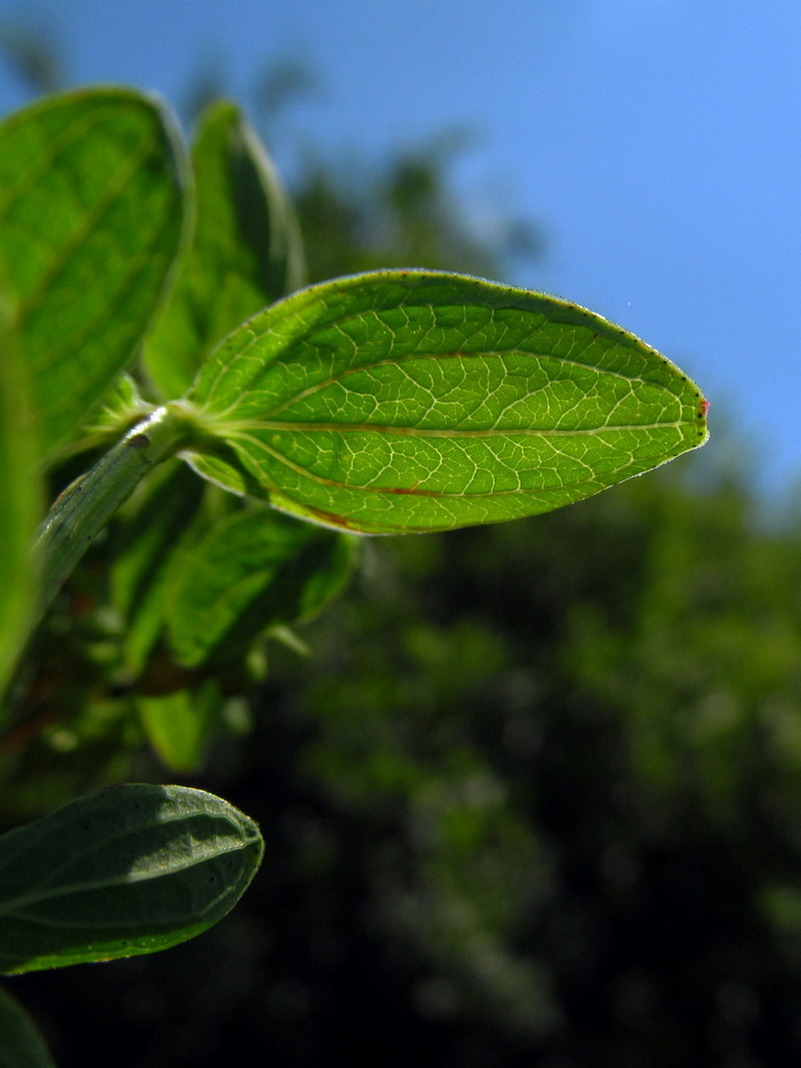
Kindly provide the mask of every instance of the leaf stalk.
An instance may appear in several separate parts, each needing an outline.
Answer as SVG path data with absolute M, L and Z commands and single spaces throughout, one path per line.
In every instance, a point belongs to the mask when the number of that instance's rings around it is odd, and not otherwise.
M 87 472 L 74 482 L 57 498 L 41 526 L 35 545 L 40 567 L 40 590 L 39 617 L 44 613 L 91 543 L 144 477 L 159 463 L 175 455 L 186 443 L 192 433 L 183 413 L 172 404 L 155 409 L 145 420 L 138 423 Z

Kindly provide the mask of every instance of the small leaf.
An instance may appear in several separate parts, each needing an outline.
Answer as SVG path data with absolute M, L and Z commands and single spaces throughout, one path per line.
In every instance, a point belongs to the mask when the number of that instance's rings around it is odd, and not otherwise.
M 43 1037 L 30 1016 L 15 999 L 4 990 L 0 988 L 0 1068 L 55 1068 L 55 1064 L 48 1050 Z
M 208 746 L 218 722 L 223 701 L 215 680 L 209 678 L 193 689 L 181 689 L 165 695 L 138 695 L 135 702 L 149 740 L 162 762 L 171 769 L 184 774 L 197 771 L 204 759 Z
M 269 628 L 309 618 L 340 592 L 352 572 L 355 546 L 353 540 L 322 531 L 262 507 L 238 511 L 215 524 L 202 539 L 188 548 L 176 573 L 167 614 L 169 644 L 178 662 L 192 668 L 214 657 L 217 661 L 244 652 L 255 637 Z
M 206 355 L 229 332 L 260 309 L 301 285 L 304 266 L 300 233 L 296 218 L 261 143 L 233 104 L 221 101 L 211 106 L 202 117 L 192 155 L 197 205 L 197 216 L 192 246 L 170 299 L 146 344 L 145 361 L 152 378 L 167 399 L 179 397 L 187 390 Z
M 28 356 L 34 396 L 40 413 L 44 445 L 52 452 L 81 423 L 120 371 L 129 365 L 157 307 L 182 240 L 184 205 L 182 146 L 167 115 L 156 101 L 124 89 L 93 89 L 48 98 L 11 116 L 0 125 L 0 271 L 5 273 L 17 323 Z
M 149 953 L 178 944 L 210 927 L 231 909 L 250 882 L 261 860 L 264 845 L 255 823 L 215 795 L 184 787 L 129 784 L 113 787 L 73 803 L 41 819 L 0 836 L 0 971 L 7 974 Z
M 216 441 L 200 447 L 189 459 L 199 472 L 234 491 L 259 494 L 283 510 L 324 524 L 365 533 L 396 533 L 445 529 L 536 514 L 579 500 L 700 445 L 706 439 L 705 404 L 696 386 L 670 362 L 640 340 L 589 311 L 551 297 L 446 273 L 388 270 L 313 286 L 271 307 L 229 336 L 200 372 L 191 398 Z

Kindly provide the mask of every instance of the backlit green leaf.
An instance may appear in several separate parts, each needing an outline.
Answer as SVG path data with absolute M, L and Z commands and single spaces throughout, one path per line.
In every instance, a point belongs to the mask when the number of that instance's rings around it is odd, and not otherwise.
M 342 589 L 351 573 L 355 548 L 353 540 L 303 524 L 260 506 L 237 512 L 216 523 L 201 540 L 187 548 L 175 572 L 167 618 L 169 641 L 175 658 L 185 666 L 196 666 L 212 656 L 222 659 L 243 652 L 254 638 L 268 628 L 305 619 L 316 613 Z
M 159 302 L 181 242 L 184 212 L 182 147 L 167 115 L 157 102 L 132 91 L 111 88 L 79 91 L 46 99 L 9 117 L 0 126 L 0 273 L 5 273 L 15 316 L 27 354 L 46 448 L 54 449 L 76 428 L 121 370 L 129 364 Z
M 192 246 L 170 299 L 147 342 L 145 357 L 150 375 L 168 400 L 182 395 L 190 385 L 203 359 L 220 340 L 249 316 L 300 286 L 304 268 L 300 233 L 294 214 L 260 141 L 233 104 L 222 102 L 212 105 L 202 117 L 192 154 L 197 206 L 197 215 Z
M 41 819 L 0 836 L 0 971 L 7 974 L 149 953 L 185 941 L 216 923 L 240 898 L 259 866 L 264 846 L 257 827 L 249 818 L 215 795 L 184 787 L 131 784 L 113 787 L 73 803 Z
M 706 439 L 705 403 L 696 386 L 670 362 L 639 339 L 586 310 L 557 299 L 465 277 L 434 272 L 388 271 L 342 279 L 307 289 L 268 309 L 228 337 L 202 369 L 191 398 L 211 433 L 224 440 L 190 458 L 197 471 L 237 492 L 258 493 L 286 511 L 329 525 L 369 533 L 424 531 L 511 519 L 546 511 L 579 500 L 696 447 Z
M 35 1023 L 21 1005 L 4 990 L 0 988 L 0 1068 L 55 1068 L 55 1064 Z

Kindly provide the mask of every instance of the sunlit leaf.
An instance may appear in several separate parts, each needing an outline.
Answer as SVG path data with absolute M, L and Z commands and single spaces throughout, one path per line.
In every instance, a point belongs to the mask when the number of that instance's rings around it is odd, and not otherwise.
M 144 357 L 152 378 L 168 400 L 182 395 L 190 385 L 204 357 L 228 332 L 259 310 L 300 286 L 304 268 L 300 235 L 295 216 L 261 143 L 233 103 L 219 102 L 211 106 L 202 117 L 192 154 L 197 206 L 197 215 L 193 242 L 170 300 L 147 343 Z
M 228 337 L 201 371 L 192 398 L 214 434 L 226 441 L 192 457 L 196 470 L 238 492 L 258 493 L 282 509 L 325 524 L 370 533 L 424 531 L 517 518 L 569 504 L 672 458 L 706 440 L 705 403 L 695 384 L 665 358 L 632 335 L 584 309 L 544 295 L 444 273 L 386 271 L 313 286 L 267 310 Z
M 0 670 L 0 698 L 12 672 L 16 656 L 26 636 L 35 598 L 35 572 L 31 549 L 41 507 L 39 476 L 36 466 L 38 445 L 19 339 L 11 329 L 7 307 L 0 293 L 0 483 L 3 503 L 0 509 Z
M 180 943 L 210 927 L 232 908 L 251 880 L 261 861 L 263 843 L 257 827 L 249 818 L 215 795 L 183 787 L 130 784 L 111 788 L 75 802 L 39 820 L 0 836 L 0 973 L 12 973 L 148 953 Z
M 46 99 L 9 117 L 0 126 L 0 271 L 5 273 L 16 319 L 29 361 L 34 396 L 40 415 L 45 447 L 56 448 L 86 416 L 120 371 L 130 363 L 160 301 L 182 239 L 184 208 L 182 147 L 168 116 L 157 102 L 127 89 L 84 90 Z
M 55 1064 L 48 1050 L 43 1037 L 32 1019 L 19 1003 L 4 990 L 0 988 L 0 1068 L 55 1068 Z
M 268 628 L 309 618 L 340 592 L 351 573 L 355 548 L 353 540 L 303 524 L 261 506 L 237 512 L 215 524 L 202 539 L 187 549 L 175 574 L 167 617 L 170 647 L 179 663 L 193 667 L 213 656 L 220 660 L 245 650 L 253 638 Z

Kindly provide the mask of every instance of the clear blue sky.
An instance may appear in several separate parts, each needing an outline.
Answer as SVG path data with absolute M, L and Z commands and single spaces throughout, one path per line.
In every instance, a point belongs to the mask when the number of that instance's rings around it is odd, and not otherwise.
M 791 0 L 403 0 L 0 0 L 0 16 L 39 13 L 51 21 L 67 50 L 70 83 L 124 82 L 157 89 L 173 99 L 182 94 L 204 58 L 217 59 L 234 92 L 247 96 L 259 71 L 271 60 L 298 57 L 317 73 L 323 90 L 292 114 L 304 136 L 335 151 L 347 146 L 370 156 L 393 146 L 418 144 L 445 127 L 465 126 L 479 138 L 457 174 L 467 201 L 486 222 L 499 207 L 542 223 L 548 254 L 509 282 L 557 293 L 592 308 L 644 337 L 694 376 L 712 403 L 711 419 L 730 425 L 740 442 L 753 434 L 764 485 L 797 490 L 801 450 L 801 1 Z M 15 81 L 0 70 L 0 108 L 6 112 L 23 102 Z

